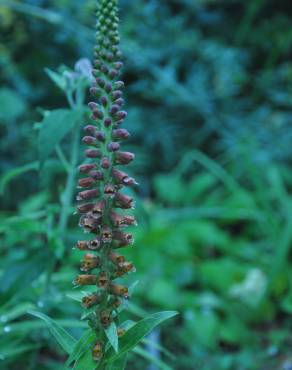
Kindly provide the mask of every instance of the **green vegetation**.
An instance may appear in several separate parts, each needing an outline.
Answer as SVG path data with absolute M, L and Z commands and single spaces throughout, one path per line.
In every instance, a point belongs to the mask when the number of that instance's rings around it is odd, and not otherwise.
M 179 315 L 156 329 L 129 355 L 126 370 L 163 369 L 188 370 L 289 370 L 292 366 L 291 349 L 292 309 L 291 241 L 292 237 L 291 156 L 292 65 L 290 61 L 292 36 L 290 1 L 237 0 L 163 1 L 121 0 L 121 48 L 125 57 L 126 107 L 129 113 L 125 127 L 133 134 L 126 147 L 137 155 L 130 170 L 141 186 L 135 189 L 137 228 L 131 230 L 135 237 L 134 247 L 126 250 L 126 258 L 135 263 L 138 272 L 128 277 L 134 294 L 122 319 L 140 320 L 157 311 L 179 311 Z M 81 253 L 70 250 L 82 235 L 74 209 L 76 165 L 82 162 L 78 135 L 72 138 L 73 126 L 81 124 L 88 98 L 88 63 L 85 58 L 92 59 L 95 1 L 61 0 L 0 1 L 0 150 L 1 154 L 0 175 L 0 369 L 50 370 L 65 370 L 66 352 L 75 347 L 68 363 L 77 356 L 84 341 L 75 342 L 87 328 L 86 321 L 80 321 L 80 291 L 71 288 L 79 266 Z M 63 330 L 68 334 L 61 348 L 54 338 Z M 117 370 L 123 367 L 121 358 Z

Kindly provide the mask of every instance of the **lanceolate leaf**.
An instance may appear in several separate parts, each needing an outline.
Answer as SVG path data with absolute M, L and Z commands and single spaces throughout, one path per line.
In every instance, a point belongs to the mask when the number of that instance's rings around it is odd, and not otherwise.
M 105 331 L 110 343 L 111 343 L 112 347 L 114 348 L 115 352 L 118 352 L 118 341 L 117 328 L 114 322 L 111 323 L 111 324 Z
M 64 350 L 67 354 L 70 354 L 73 350 L 76 344 L 76 339 L 71 336 L 66 330 L 48 316 L 40 312 L 34 311 L 28 311 L 28 313 L 39 318 L 44 321 L 47 325 L 51 333 L 55 338 L 59 344 Z
M 141 347 L 139 346 L 138 346 L 134 348 L 133 352 L 139 355 L 147 360 L 151 363 L 155 365 L 158 369 L 165 370 L 174 370 L 166 364 L 158 358 L 157 358 L 153 356 L 148 352 Z
M 114 361 L 118 358 L 131 350 L 147 335 L 158 325 L 164 321 L 178 314 L 174 311 L 165 311 L 150 315 L 147 317 L 141 320 L 131 327 L 120 339 L 119 344 L 120 349 L 118 354 L 114 354 L 113 350 L 111 349 L 107 352 L 106 357 L 107 360 Z
M 64 91 L 66 87 L 66 82 L 65 77 L 53 71 L 48 68 L 45 68 L 45 71 L 53 82 L 62 90 Z
M 77 342 L 74 347 L 67 361 L 68 366 L 69 365 L 74 361 L 78 360 L 86 351 L 90 346 L 90 344 L 94 341 L 95 337 L 95 334 L 91 331 L 93 330 L 87 330 L 81 337 Z
M 42 165 L 48 157 L 51 154 L 55 147 L 63 138 L 75 125 L 81 119 L 82 111 L 78 110 L 59 109 L 52 111 L 47 115 L 46 115 L 41 123 L 41 126 L 39 134 L 39 148 L 40 164 Z
M 112 363 L 111 363 L 107 366 L 106 370 L 124 370 L 126 366 L 127 362 L 127 354 L 125 354 Z
M 10 343 L 12 344 L 8 347 L 2 347 L 0 351 L 0 361 L 3 360 L 5 360 L 9 358 L 14 358 L 18 355 L 22 354 L 29 351 L 35 350 L 40 346 L 31 344 L 25 344 L 23 345 L 19 344 L 15 345 L 15 343 Z
M 86 351 L 77 361 L 73 369 L 76 370 L 95 370 L 97 366 L 97 363 L 93 360 L 91 351 Z

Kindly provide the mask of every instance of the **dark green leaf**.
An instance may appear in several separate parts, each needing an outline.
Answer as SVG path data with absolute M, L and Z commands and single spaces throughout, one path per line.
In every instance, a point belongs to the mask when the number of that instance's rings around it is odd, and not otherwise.
M 105 330 L 106 334 L 108 339 L 115 351 L 116 352 L 118 352 L 118 341 L 117 328 L 114 322 L 112 322 L 110 326 L 106 329 Z
M 39 135 L 39 152 L 41 165 L 42 165 L 55 148 L 55 147 L 64 137 L 68 132 L 70 132 L 80 119 L 81 117 L 81 111 L 73 111 L 65 109 L 60 109 L 49 112 L 49 114 L 45 116 L 41 123 Z
M 91 331 L 93 330 L 87 330 L 81 337 L 77 342 L 74 347 L 67 361 L 68 366 L 69 365 L 74 361 L 78 360 L 84 353 L 89 347 L 92 342 L 93 342 L 95 338 L 95 334 Z
M 48 68 L 46 68 L 45 71 L 53 82 L 62 90 L 65 90 L 66 86 L 66 82 L 65 77 L 53 71 Z
M 52 319 L 46 315 L 40 312 L 34 311 L 28 311 L 28 313 L 39 318 L 44 321 L 47 325 L 51 333 L 55 338 L 59 344 L 65 351 L 68 354 L 70 354 L 75 346 L 76 342 L 76 339 L 71 336 L 67 331 Z
M 112 363 L 108 364 L 106 370 L 124 370 L 126 366 L 127 362 L 127 354 L 125 354 Z
M 91 351 L 87 351 L 78 359 L 74 367 L 74 370 L 95 370 L 97 366 L 97 363 L 93 360 Z
M 3 194 L 8 183 L 16 177 L 26 172 L 33 170 L 37 170 L 39 166 L 39 163 L 37 162 L 33 162 L 23 166 L 14 168 L 3 175 L 0 180 L 0 193 Z
M 114 354 L 113 350 L 109 350 L 106 355 L 106 359 L 111 360 L 109 361 L 114 361 L 122 355 L 125 354 L 131 350 L 146 336 L 158 325 L 170 318 L 178 314 L 177 312 L 173 311 L 166 311 L 162 312 L 159 312 L 151 315 L 141 320 L 132 326 L 123 336 L 120 340 L 120 349 L 118 354 Z
M 5 360 L 8 358 L 15 358 L 15 356 L 19 355 L 25 352 L 35 350 L 39 347 L 38 345 L 28 344 L 21 345 L 17 344 L 17 346 L 12 346 L 9 348 L 4 348 L 2 347 L 0 351 L 0 362 L 1 360 Z
M 151 363 L 155 365 L 158 369 L 165 370 L 172 370 L 172 368 L 170 367 L 158 358 L 157 358 L 153 356 L 148 352 L 141 347 L 139 346 L 138 346 L 134 348 L 133 352 L 139 355 L 147 360 Z
M 20 95 L 16 92 L 10 89 L 6 88 L 2 88 L 1 90 L 0 88 L 0 121 L 5 121 L 12 120 L 17 118 L 23 113 L 25 109 L 25 105 L 24 101 Z

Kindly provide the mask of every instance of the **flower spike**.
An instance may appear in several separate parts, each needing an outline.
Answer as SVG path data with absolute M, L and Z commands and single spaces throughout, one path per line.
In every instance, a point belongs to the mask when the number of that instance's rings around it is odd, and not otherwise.
M 92 356 L 95 361 L 102 360 L 108 340 L 104 330 L 114 321 L 118 327 L 117 309 L 125 299 L 129 299 L 128 288 L 115 280 L 134 270 L 134 265 L 123 256 L 115 251 L 133 244 L 133 236 L 125 231 L 126 227 L 137 224 L 133 216 L 117 213 L 115 209 L 126 210 L 134 208 L 134 199 L 122 193 L 124 188 L 138 183 L 125 172 L 120 169 L 134 160 L 134 154 L 121 149 L 121 145 L 131 134 L 125 129 L 120 127 L 127 115 L 127 111 L 121 109 L 124 104 L 123 93 L 124 84 L 120 76 L 123 64 L 119 47 L 118 14 L 118 0 L 100 0 L 98 4 L 96 30 L 96 44 L 94 48 L 94 58 L 92 73 L 94 82 L 90 90 L 91 100 L 88 104 L 91 115 L 91 119 L 84 128 L 84 136 L 82 140 L 85 150 L 86 162 L 78 167 L 81 177 L 78 182 L 77 211 L 80 215 L 79 225 L 92 236 L 91 240 L 82 240 L 77 242 L 75 248 L 84 252 L 80 268 L 83 274 L 77 276 L 73 283 L 78 286 L 95 285 L 95 291 L 83 296 L 82 305 L 85 309 L 95 309 L 94 313 L 90 314 L 91 326 L 95 331 L 96 339 L 92 348 Z

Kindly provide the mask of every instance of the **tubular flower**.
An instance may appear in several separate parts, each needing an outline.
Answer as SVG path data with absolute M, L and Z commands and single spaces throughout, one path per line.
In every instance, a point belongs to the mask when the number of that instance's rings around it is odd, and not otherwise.
M 76 277 L 73 284 L 82 286 L 89 285 L 96 285 L 96 291 L 83 297 L 82 304 L 86 309 L 94 307 L 95 312 L 90 311 L 91 325 L 96 332 L 96 341 L 92 349 L 94 360 L 101 360 L 105 350 L 106 338 L 104 331 L 118 316 L 118 308 L 128 296 L 128 288 L 115 280 L 134 270 L 134 266 L 131 262 L 127 262 L 121 254 L 116 253 L 116 249 L 128 246 L 134 242 L 131 234 L 125 232 L 125 227 L 136 224 L 135 217 L 123 214 L 123 210 L 134 208 L 134 199 L 122 193 L 124 187 L 136 185 L 136 181 L 119 168 L 130 163 L 134 158 L 134 154 L 122 149 L 122 142 L 130 136 L 129 132 L 125 129 L 120 127 L 127 114 L 122 108 L 124 103 L 122 90 L 125 84 L 120 80 L 120 71 L 123 64 L 121 61 L 122 55 L 119 48 L 118 13 L 117 0 L 101 0 L 98 5 L 96 43 L 94 50 L 94 68 L 92 72 L 94 79 L 93 85 L 90 89 L 90 93 L 93 99 L 88 105 L 91 112 L 91 122 L 84 127 L 85 134 L 82 141 L 87 147 L 85 151 L 86 163 L 79 166 L 80 178 L 78 182 L 79 191 L 77 195 L 78 204 L 77 211 L 80 215 L 79 225 L 90 235 L 91 239 L 78 241 L 75 248 L 86 252 L 81 262 L 81 274 Z

